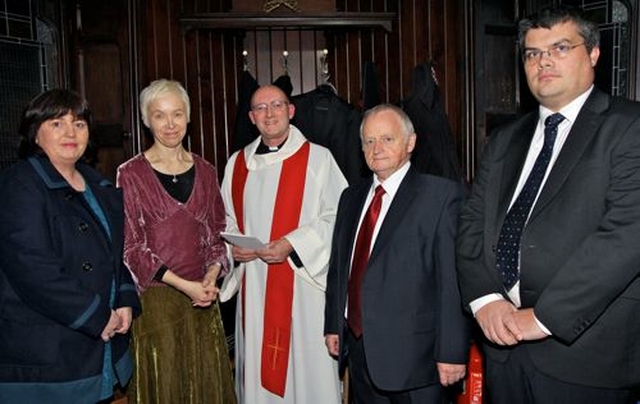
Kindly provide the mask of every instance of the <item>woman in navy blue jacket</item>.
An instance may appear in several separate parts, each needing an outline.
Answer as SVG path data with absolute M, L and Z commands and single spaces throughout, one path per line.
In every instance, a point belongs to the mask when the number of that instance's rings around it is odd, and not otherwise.
M 139 302 L 131 277 L 122 260 L 123 232 L 123 206 L 121 192 L 99 173 L 81 161 L 88 143 L 91 113 L 86 101 L 72 91 L 55 89 L 45 92 L 33 99 L 23 114 L 21 126 L 20 160 L 0 174 L 0 335 L 0 403 L 95 403 L 112 397 L 116 385 L 125 385 L 132 373 L 128 331 L 133 317 L 139 313 Z

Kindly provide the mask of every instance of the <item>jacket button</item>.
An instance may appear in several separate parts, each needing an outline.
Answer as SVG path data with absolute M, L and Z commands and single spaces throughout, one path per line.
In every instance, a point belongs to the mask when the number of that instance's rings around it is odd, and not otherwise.
M 82 265 L 82 269 L 86 272 L 89 272 L 93 270 L 93 268 L 92 264 L 88 262 L 84 262 Z
M 89 227 L 87 223 L 84 222 L 79 224 L 78 229 L 82 232 L 83 232 L 87 231 Z

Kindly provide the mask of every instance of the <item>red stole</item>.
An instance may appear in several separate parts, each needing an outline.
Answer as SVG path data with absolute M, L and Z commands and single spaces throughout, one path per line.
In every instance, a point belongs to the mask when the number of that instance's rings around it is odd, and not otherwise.
M 261 379 L 263 387 L 275 394 L 284 397 L 286 383 L 291 334 L 291 326 L 294 280 L 294 272 L 287 260 L 278 264 L 269 264 L 268 268 L 264 315 L 261 367 Z M 306 141 L 296 153 L 283 161 L 275 203 L 271 228 L 270 242 L 279 239 L 298 227 L 302 206 L 310 144 Z M 243 205 L 244 201 L 244 189 L 248 175 L 244 151 L 240 151 L 235 163 L 232 181 L 232 199 L 239 230 L 244 233 Z M 244 284 L 242 298 L 244 308 Z

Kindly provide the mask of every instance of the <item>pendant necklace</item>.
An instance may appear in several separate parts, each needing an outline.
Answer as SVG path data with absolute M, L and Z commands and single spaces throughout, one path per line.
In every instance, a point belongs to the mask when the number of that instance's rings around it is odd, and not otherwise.
M 178 180 L 175 173 L 173 176 L 172 183 L 176 184 L 177 182 L 178 184 Z

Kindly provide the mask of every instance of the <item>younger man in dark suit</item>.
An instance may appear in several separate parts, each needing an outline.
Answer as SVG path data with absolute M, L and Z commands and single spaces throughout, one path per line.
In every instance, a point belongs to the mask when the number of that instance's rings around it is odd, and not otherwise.
M 539 109 L 500 129 L 491 135 L 475 178 L 471 195 L 461 213 L 458 256 L 459 279 L 464 303 L 470 307 L 486 338 L 487 387 L 490 403 L 603 403 L 610 404 L 634 402 L 634 391 L 640 384 L 640 249 L 637 244 L 640 231 L 640 104 L 610 97 L 594 87 L 594 68 L 600 54 L 598 27 L 571 9 L 559 8 L 546 10 L 519 23 L 519 39 L 527 82 L 540 105 Z
M 410 157 L 415 145 L 415 135 L 412 123 L 404 112 L 392 105 L 379 105 L 365 113 L 361 128 L 362 147 L 367 164 L 374 174 L 372 178 L 347 188 L 341 196 L 334 231 L 327 283 L 325 317 L 325 340 L 330 354 L 345 360 L 344 354 L 347 349 L 351 391 L 356 403 L 440 403 L 443 399 L 443 387 L 455 383 L 464 377 L 469 344 L 468 324 L 463 315 L 456 277 L 454 247 L 457 218 L 464 194 L 463 186 L 452 181 L 418 173 L 411 167 Z

